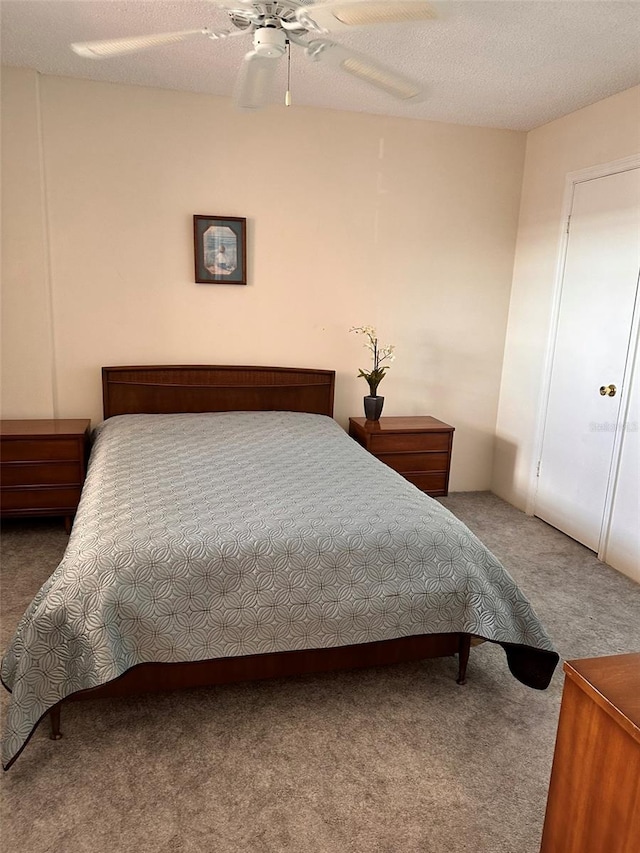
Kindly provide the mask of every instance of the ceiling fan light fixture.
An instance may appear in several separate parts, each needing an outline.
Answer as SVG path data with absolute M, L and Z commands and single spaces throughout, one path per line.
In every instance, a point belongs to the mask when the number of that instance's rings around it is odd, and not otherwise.
M 388 92 L 390 94 L 402 100 L 409 100 L 421 94 L 422 90 L 418 85 L 398 77 L 377 66 L 371 65 L 362 59 L 353 56 L 345 59 L 340 63 L 343 70 Z
M 284 54 L 286 49 L 287 39 L 283 30 L 270 27 L 263 27 L 256 30 L 254 36 L 254 50 L 256 54 L 262 57 L 273 58 L 278 58 Z
M 247 53 L 241 67 L 236 82 L 234 97 L 236 106 L 242 110 L 256 110 L 264 106 L 267 102 L 278 63 L 271 58 L 259 55 L 254 51 Z

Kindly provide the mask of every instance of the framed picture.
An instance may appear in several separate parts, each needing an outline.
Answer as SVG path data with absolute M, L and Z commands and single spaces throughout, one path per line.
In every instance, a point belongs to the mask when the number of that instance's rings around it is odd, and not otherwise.
M 194 215 L 195 282 L 200 283 L 246 285 L 246 219 L 237 217 L 225 217 Z

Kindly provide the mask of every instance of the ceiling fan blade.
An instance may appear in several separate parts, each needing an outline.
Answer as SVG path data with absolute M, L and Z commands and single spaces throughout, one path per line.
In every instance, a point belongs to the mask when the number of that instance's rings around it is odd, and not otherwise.
M 255 0 L 206 0 L 204 1 L 227 11 L 254 11 L 258 14 L 255 8 Z
M 308 43 L 306 52 L 310 59 L 322 61 L 327 63 L 344 71 L 400 100 L 417 102 L 423 98 L 425 93 L 424 88 L 420 83 L 385 66 L 365 54 L 358 53 L 328 40 L 318 39 Z
M 426 0 L 348 0 L 344 2 L 335 1 L 299 7 L 296 12 L 296 18 L 306 29 L 324 32 L 330 32 L 369 25 L 431 20 L 437 17 L 436 11 Z
M 266 104 L 277 68 L 278 57 L 268 57 L 258 54 L 254 51 L 247 53 L 241 66 L 236 83 L 234 98 L 235 105 L 241 109 L 252 110 L 258 109 Z
M 126 37 L 114 39 L 87 42 L 73 43 L 70 48 L 77 54 L 84 57 L 96 59 L 124 54 L 184 41 L 195 37 L 204 35 L 214 39 L 227 37 L 228 33 L 224 31 L 213 31 L 205 28 L 195 30 Z

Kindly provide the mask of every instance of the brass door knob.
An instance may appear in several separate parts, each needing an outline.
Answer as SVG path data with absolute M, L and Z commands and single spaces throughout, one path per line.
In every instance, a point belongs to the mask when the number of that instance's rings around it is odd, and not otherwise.
M 600 395 L 605 396 L 611 396 L 611 397 L 615 396 L 617 389 L 615 385 L 611 384 L 609 385 L 600 387 Z

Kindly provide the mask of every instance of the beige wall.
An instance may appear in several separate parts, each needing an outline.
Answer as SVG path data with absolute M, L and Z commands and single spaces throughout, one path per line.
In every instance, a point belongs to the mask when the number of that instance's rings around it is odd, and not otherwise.
M 528 134 L 519 226 L 497 424 L 493 491 L 524 510 L 532 498 L 531 489 L 534 466 L 544 367 L 548 343 L 553 298 L 561 240 L 563 198 L 567 173 L 631 156 L 640 152 L 640 87 L 636 87 L 557 120 Z
M 1 379 L 3 399 L 7 400 L 6 415 L 40 418 L 52 417 L 54 408 L 52 375 L 53 363 L 46 224 L 44 205 L 41 139 L 39 116 L 39 78 L 33 73 L 16 73 L 11 70 L 2 75 L 2 172 L 2 266 Z
M 375 324 L 383 341 L 397 344 L 397 360 L 380 390 L 386 397 L 386 415 L 430 413 L 457 426 L 451 487 L 461 490 L 488 488 L 524 155 L 524 134 L 305 108 L 273 108 L 257 114 L 239 114 L 222 98 L 43 76 L 27 70 L 5 69 L 4 84 L 21 139 L 4 151 L 7 172 L 17 184 L 35 169 L 36 117 L 40 109 L 46 183 L 36 175 L 8 200 L 5 222 L 17 210 L 19 219 L 6 235 L 7 249 L 16 262 L 3 283 L 7 312 L 5 418 L 49 413 L 53 401 L 56 415 L 100 417 L 100 365 L 133 363 L 248 363 L 324 367 L 337 369 L 336 416 L 341 423 L 361 413 L 365 382 L 356 379 L 357 368 L 369 364 L 360 340 L 346 331 L 352 325 Z M 193 284 L 192 214 L 247 216 L 250 284 L 246 287 Z M 50 245 L 52 317 L 47 318 L 41 230 L 24 246 L 25 219 L 38 216 L 45 203 Z M 53 372 L 50 387 L 42 387 L 20 357 L 37 352 L 37 368 Z M 30 291 L 25 290 L 22 264 L 34 248 L 39 259 Z M 54 356 L 46 340 L 50 328 L 55 336 Z

